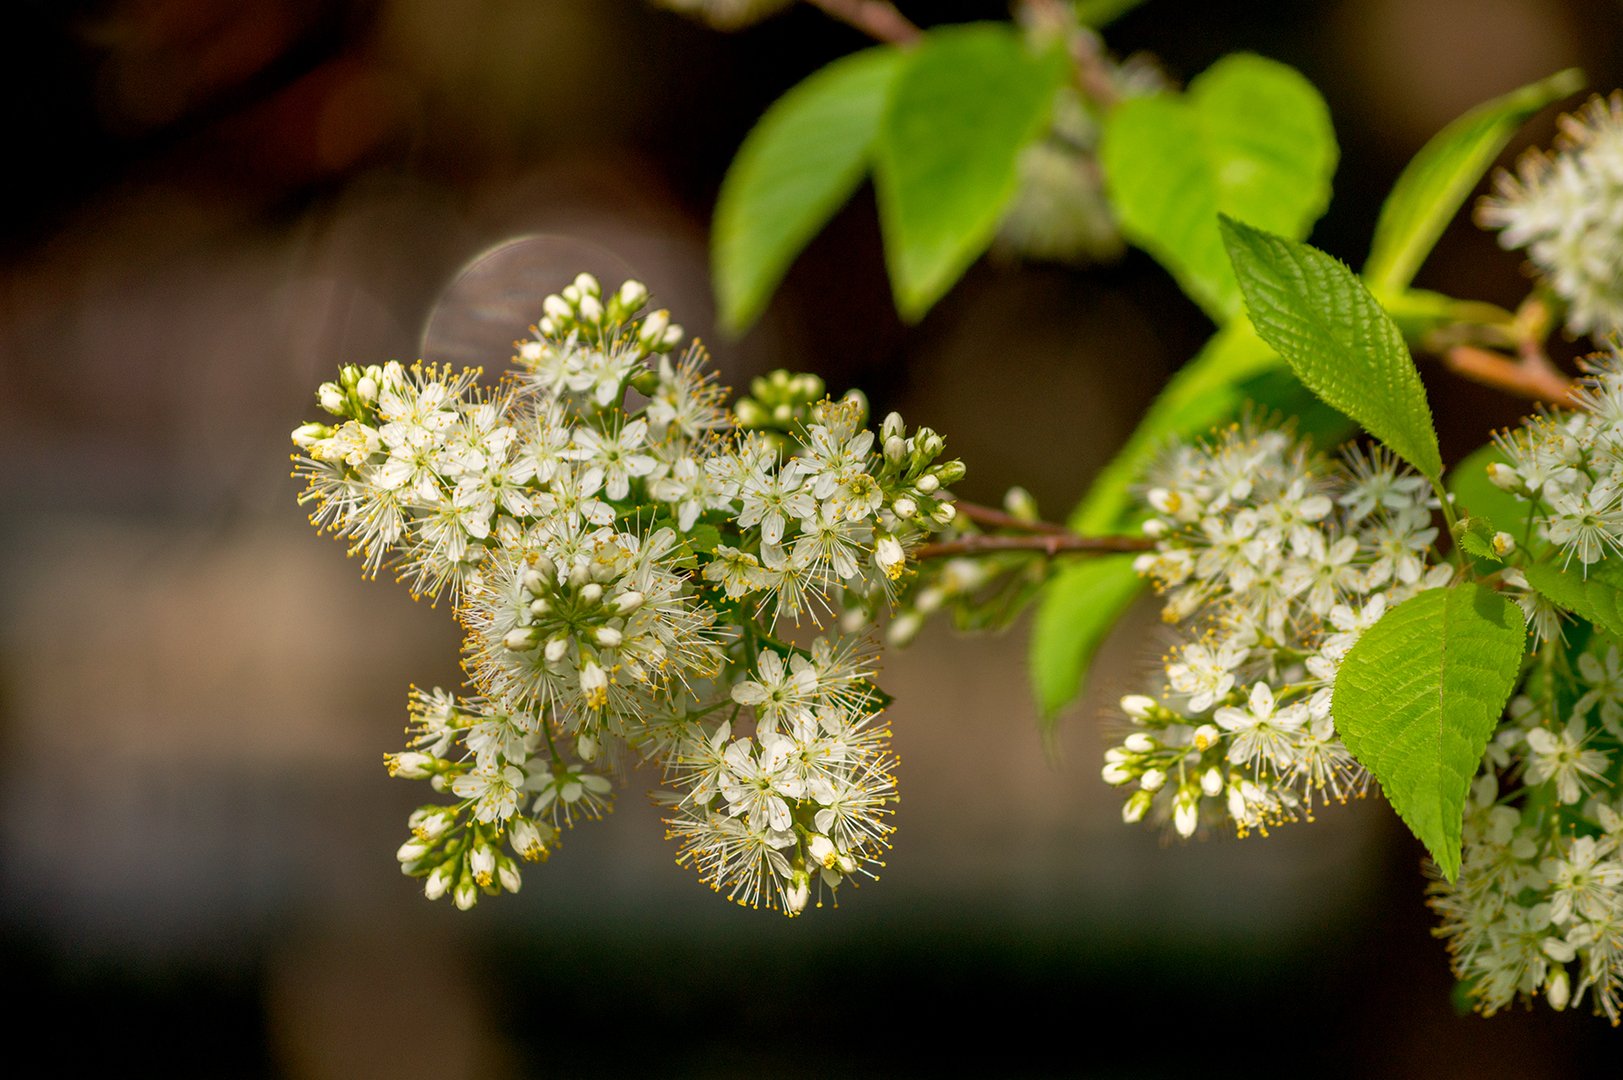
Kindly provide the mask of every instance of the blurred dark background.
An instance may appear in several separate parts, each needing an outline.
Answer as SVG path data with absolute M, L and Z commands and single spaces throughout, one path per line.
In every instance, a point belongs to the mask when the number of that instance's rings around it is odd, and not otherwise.
M 98 1065 L 165 1076 L 1180 1076 L 1246 1073 L 1360 1077 L 1616 1077 L 1619 1038 L 1589 1015 L 1458 1016 L 1422 894 L 1418 848 L 1378 800 L 1336 809 L 1265 839 L 1176 844 L 1119 824 L 1117 796 L 1098 781 L 1101 712 L 1155 654 L 1152 611 L 1116 635 L 1052 762 L 1044 758 L 1024 683 L 1024 631 L 968 641 L 938 628 L 886 663 L 904 785 L 897 844 L 883 881 L 796 922 L 727 906 L 680 869 L 636 783 L 607 822 L 583 828 L 523 889 L 466 915 L 423 901 L 391 859 L 421 788 L 388 780 L 379 762 L 398 742 L 407 683 L 455 685 L 456 627 L 387 583 L 362 584 L 336 544 L 311 537 L 286 470 L 287 431 L 314 412 L 312 389 L 341 362 L 469 354 L 498 370 L 541 299 L 580 269 L 644 279 L 687 327 L 710 341 L 730 384 L 775 366 L 810 369 L 943 431 L 972 468 L 962 493 L 987 502 L 1021 482 L 1057 517 L 1210 327 L 1145 256 L 1095 271 L 979 265 L 919 327 L 902 327 L 890 309 L 871 194 L 863 191 L 796 265 L 764 322 L 741 342 L 716 339 L 706 271 L 706 226 L 722 171 L 751 123 L 781 91 L 864 40 L 806 8 L 728 36 L 632 0 L 136 0 L 51 4 L 14 3 L 0 46 L 0 92 L 10 191 L 0 215 L 0 964 L 15 995 L 0 1026 L 78 1076 Z M 1151 50 L 1185 80 L 1229 50 L 1253 49 L 1301 68 L 1328 97 L 1343 149 L 1335 203 L 1313 239 L 1356 264 L 1387 185 L 1428 134 L 1477 101 L 1575 63 L 1604 91 L 1623 81 L 1623 5 L 1597 0 L 1343 0 L 1333 3 L 1150 0 L 1108 34 L 1116 51 Z M 1518 260 L 1460 221 L 1418 283 L 1508 304 L 1525 288 Z M 1451 461 L 1522 412 L 1521 405 L 1427 369 Z M 924 24 L 1005 15 L 995 1 L 901 4 Z M 467 333 L 469 310 L 513 318 L 488 340 Z M 1553 112 L 1525 134 L 1547 142 Z

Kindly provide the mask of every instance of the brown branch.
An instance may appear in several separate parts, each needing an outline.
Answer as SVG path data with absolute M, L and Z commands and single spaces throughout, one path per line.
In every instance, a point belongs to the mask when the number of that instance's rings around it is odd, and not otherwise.
M 1520 359 L 1513 359 L 1493 351 L 1467 345 L 1454 346 L 1445 353 L 1443 359 L 1449 369 L 1469 380 L 1525 398 L 1571 408 L 1575 404 L 1571 396 L 1573 383 L 1554 366 L 1537 345 L 1523 343 Z
M 1074 16 L 1060 0 L 1024 0 L 1023 5 L 1031 22 L 1067 34 L 1073 81 L 1078 90 L 1102 109 L 1107 110 L 1119 103 L 1120 97 L 1110 73 L 1098 34 L 1085 28 L 1077 28 Z
M 1033 521 L 1017 517 L 993 508 L 956 499 L 954 505 L 958 514 L 968 520 L 984 526 L 1023 532 L 1070 535 L 1070 530 L 1064 526 L 1044 521 Z
M 1051 558 L 1064 553 L 1129 553 L 1150 550 L 1154 542 L 1143 537 L 1121 536 L 1089 537 L 1069 534 L 1065 535 L 1047 534 L 1022 536 L 995 536 L 981 535 L 967 536 L 954 540 L 922 545 L 911 554 L 918 560 L 965 555 L 975 555 L 1025 551 L 1043 554 Z
M 867 34 L 876 40 L 898 45 L 910 44 L 921 35 L 920 29 L 903 15 L 889 0 L 804 0 L 810 5 L 817 8 L 833 19 L 843 22 Z

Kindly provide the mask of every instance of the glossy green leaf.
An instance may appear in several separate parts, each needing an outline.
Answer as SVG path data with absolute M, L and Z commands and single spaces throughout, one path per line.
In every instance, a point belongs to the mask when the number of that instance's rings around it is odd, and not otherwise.
M 877 47 L 845 57 L 812 74 L 771 106 L 748 135 L 724 178 L 718 199 L 712 233 L 712 266 L 721 320 L 733 332 L 748 328 L 759 316 L 796 255 L 856 189 L 866 171 L 881 118 L 902 54 L 892 47 Z
M 1250 54 L 1228 55 L 1194 80 L 1185 96 L 1165 95 L 1127 100 L 1111 112 L 1099 151 L 1111 198 L 1126 238 L 1155 257 L 1219 325 L 1229 321 L 1240 312 L 1240 296 L 1218 231 L 1217 214 L 1226 212 L 1287 236 L 1304 237 L 1327 207 L 1338 153 L 1327 107 L 1310 83 L 1290 67 Z
M 1541 594 L 1562 608 L 1577 615 L 1617 638 L 1623 641 L 1623 571 L 1614 560 L 1605 560 L 1586 567 L 1575 561 L 1564 569 L 1553 564 L 1539 563 L 1526 566 L 1522 570 L 1529 584 Z
M 1480 105 L 1449 124 L 1420 150 L 1400 175 L 1383 206 L 1363 275 L 1373 289 L 1400 289 L 1408 285 L 1467 196 L 1519 128 L 1528 119 L 1545 106 L 1582 88 L 1583 72 L 1571 68 Z
M 1518 679 L 1525 636 L 1523 616 L 1516 604 L 1490 589 L 1466 581 L 1450 588 L 1425 591 L 1392 609 L 1360 638 L 1343 662 L 1335 680 L 1332 707 L 1336 727 L 1348 749 L 1376 777 L 1389 800 L 1451 882 L 1458 876 L 1464 801 L 1486 747 Z
M 956 26 L 928 33 L 908 54 L 898 74 L 881 120 L 875 152 L 875 178 L 889 274 L 898 310 L 909 321 L 920 319 L 989 245 L 1005 210 L 1017 190 L 1019 154 L 1042 132 L 1066 66 L 1061 51 L 1033 52 L 1015 29 L 1003 23 Z
M 1440 453 L 1424 388 L 1399 328 L 1354 274 L 1338 261 L 1315 248 L 1225 217 L 1222 222 L 1223 236 L 1245 297 L 1247 312 L 1259 336 L 1283 356 L 1302 382 L 1328 403 L 1351 417 L 1431 480 L 1440 484 L 1442 470 Z

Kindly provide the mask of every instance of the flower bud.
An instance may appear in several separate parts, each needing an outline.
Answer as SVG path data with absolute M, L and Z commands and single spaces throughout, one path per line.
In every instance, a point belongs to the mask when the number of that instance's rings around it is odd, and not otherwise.
M 1207 770 L 1201 777 L 1201 790 L 1208 796 L 1215 797 L 1222 793 L 1226 780 L 1218 768 L 1214 767 Z
M 517 893 L 521 889 L 522 879 L 519 870 L 514 862 L 504 856 L 498 856 L 496 865 L 498 879 L 502 888 L 510 893 Z
M 940 482 L 936 476 L 929 473 L 927 473 L 917 479 L 916 486 L 920 492 L 926 494 L 932 494 L 940 488 Z
M 1107 761 L 1101 772 L 1104 782 L 1113 786 L 1120 786 L 1131 782 L 1134 778 L 1132 773 L 1124 763 L 1117 761 Z
M 1141 720 L 1148 719 L 1154 712 L 1157 706 L 1155 700 L 1148 696 L 1140 694 L 1131 694 L 1123 697 L 1120 702 L 1120 706 L 1125 713 L 1132 718 Z
M 601 304 L 595 296 L 583 296 L 580 305 L 580 314 L 582 321 L 594 325 L 602 324 L 604 312 Z
M 344 393 L 336 383 L 326 381 L 317 388 L 317 400 L 320 407 L 329 413 L 335 415 L 343 415 L 345 411 L 345 400 Z
M 516 652 L 531 650 L 538 644 L 539 634 L 535 627 L 516 627 L 505 635 L 503 643 L 506 648 Z
M 899 647 L 909 644 L 921 630 L 924 622 L 924 616 L 919 611 L 903 611 L 894 616 L 886 627 L 885 636 L 889 644 Z
M 622 643 L 623 637 L 621 631 L 609 626 L 602 626 L 594 629 L 593 636 L 597 644 L 605 648 L 617 648 Z
M 943 502 L 937 505 L 931 514 L 932 519 L 942 526 L 950 524 L 957 515 L 955 504 Z
M 438 761 L 431 755 L 419 752 L 407 751 L 399 753 L 385 755 L 385 762 L 390 776 L 408 779 L 421 779 L 428 776 L 437 769 Z
M 529 568 L 524 573 L 522 581 L 524 590 L 535 597 L 539 597 L 547 593 L 547 578 L 541 571 L 535 568 Z
M 543 597 L 538 597 L 530 603 L 528 609 L 532 617 L 539 618 L 543 617 L 550 613 L 552 605 L 550 601 Z
M 599 747 L 598 740 L 593 735 L 584 732 L 577 738 L 577 754 L 584 761 L 588 762 L 595 761 Z
M 555 663 L 562 659 L 567 653 L 570 640 L 566 632 L 561 631 L 548 642 L 544 651 L 545 660 L 550 663 Z
M 1124 741 L 1124 748 L 1136 754 L 1142 754 L 1149 753 L 1155 750 L 1157 746 L 1156 741 L 1148 734 L 1144 732 L 1132 732 Z
M 620 594 L 616 597 L 613 605 L 616 612 L 621 615 L 629 615 L 641 607 L 645 600 L 644 593 L 634 590 L 629 590 Z
M 1165 772 L 1158 768 L 1152 768 L 1145 771 L 1140 778 L 1140 786 L 1144 791 L 1153 792 L 1158 791 L 1165 784 L 1167 777 Z
M 559 323 L 567 325 L 573 318 L 573 312 L 565 301 L 557 295 L 548 295 L 543 302 L 543 309 L 548 317 Z
M 1547 1000 L 1551 1008 L 1557 1011 L 1563 1011 L 1567 1006 L 1570 1000 L 1570 983 L 1568 974 L 1565 968 L 1558 966 L 1552 972 L 1547 979 L 1546 986 Z
M 784 901 L 785 905 L 785 913 L 791 917 L 796 916 L 803 912 L 809 902 L 810 894 L 808 877 L 803 871 L 796 874 L 790 887 L 785 893 Z
M 452 875 L 449 862 L 433 869 L 425 879 L 424 890 L 426 898 L 430 900 L 436 900 L 443 896 L 449 888 L 452 880 Z
M 303 424 L 292 432 L 292 441 L 298 448 L 307 450 L 314 445 L 331 437 L 334 430 L 329 426 L 314 422 Z
M 1510 492 L 1519 493 L 1525 488 L 1521 477 L 1517 471 L 1508 464 L 1501 462 L 1492 462 L 1486 468 L 1488 477 L 1495 486 Z
M 1127 799 L 1123 806 L 1122 815 L 1124 823 L 1129 824 L 1137 823 L 1143 818 L 1153 803 L 1153 793 L 1145 790 L 1139 790 Z
M 616 298 L 623 309 L 627 312 L 633 312 L 642 307 L 649 300 L 649 291 L 643 283 L 633 280 L 628 280 L 622 284 L 617 294 Z
M 1199 820 L 1198 793 L 1193 789 L 1184 789 L 1179 791 L 1175 801 L 1173 820 L 1175 831 L 1184 838 L 1192 836 L 1198 828 Z
M 581 587 L 580 592 L 581 599 L 588 604 L 595 604 L 600 600 L 603 594 L 603 586 L 596 582 L 590 582 Z
M 431 845 L 418 839 L 414 838 L 402 844 L 397 851 L 397 860 L 402 863 L 409 863 L 422 858 L 431 850 Z
M 379 394 L 379 388 L 377 378 L 370 374 L 362 376 L 357 382 L 355 388 L 356 395 L 364 404 L 371 405 L 376 404 Z
M 592 274 L 582 272 L 574 279 L 573 286 L 583 297 L 597 298 L 601 296 L 601 288 L 599 282 Z
M 452 894 L 453 902 L 458 909 L 464 911 L 470 910 L 478 901 L 478 889 L 472 878 L 464 877 L 456 886 Z
M 917 505 L 915 501 L 904 496 L 896 499 L 892 505 L 892 510 L 898 518 L 905 520 L 913 517 L 917 511 Z
M 961 460 L 954 459 L 936 467 L 935 474 L 942 485 L 950 486 L 963 478 L 967 473 L 967 468 Z M 1034 518 L 1035 516 L 1035 502 L 1032 506 Z

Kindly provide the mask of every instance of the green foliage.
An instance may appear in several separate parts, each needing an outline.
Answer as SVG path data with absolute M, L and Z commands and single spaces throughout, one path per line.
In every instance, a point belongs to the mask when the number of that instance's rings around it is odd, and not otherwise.
M 1157 259 L 1218 324 L 1226 323 L 1240 312 L 1240 296 L 1218 231 L 1217 214 L 1226 212 L 1291 237 L 1304 237 L 1327 207 L 1338 151 L 1327 108 L 1317 91 L 1296 70 L 1253 54 L 1228 55 L 1194 80 L 1184 96 L 1163 95 L 1126 101 L 1113 111 L 1106 126 L 1100 152 L 1110 195 L 1125 236 Z
M 1245 296 L 1248 312 L 1260 337 L 1281 353 L 1304 384 L 1330 404 L 1358 422 L 1437 485 L 1441 480 L 1441 458 L 1424 389 L 1400 330 L 1359 279 L 1340 262 L 1314 248 L 1223 217 L 1223 236 Z
M 1349 751 L 1377 777 L 1389 801 L 1452 882 L 1458 876 L 1464 801 L 1489 739 L 1517 681 L 1525 634 L 1522 612 L 1516 605 L 1490 589 L 1466 581 L 1449 588 L 1425 591 L 1393 609 L 1361 637 L 1343 662 L 1335 682 L 1332 706 L 1338 730 Z
M 1623 570 L 1615 559 L 1607 559 L 1586 567 L 1569 567 L 1565 570 L 1549 563 L 1536 563 L 1522 568 L 1528 583 L 1541 594 L 1563 609 L 1577 615 L 1623 642 Z
M 1133 568 L 1133 556 L 1110 556 L 1072 563 L 1059 572 L 1046 587 L 1033 622 L 1030 657 L 1030 669 L 1033 692 L 1048 732 L 1058 711 L 1077 696 L 1089 663 L 1106 635 L 1142 588 L 1141 580 Z
M 733 331 L 743 331 L 757 319 L 795 256 L 850 196 L 864 177 L 889 91 L 903 56 L 893 48 L 880 46 L 832 62 L 789 91 L 766 112 L 743 143 L 721 186 L 712 233 L 712 262 L 721 319 Z
M 1519 127 L 1543 107 L 1582 88 L 1584 77 L 1581 71 L 1569 69 L 1478 106 L 1449 124 L 1423 147 L 1402 172 L 1382 208 L 1363 275 L 1374 290 L 1406 288 L 1461 204 Z
M 976 24 L 933 31 L 911 50 L 898 75 L 882 117 L 875 159 L 875 177 L 888 269 L 898 310 L 909 322 L 919 320 L 987 247 L 1017 187 L 1019 154 L 1039 135 L 1051 109 L 1054 93 L 1065 74 L 1065 56 L 1057 50 L 1035 54 L 1013 28 L 1003 24 Z

